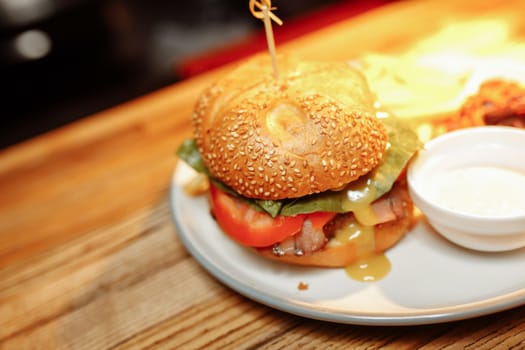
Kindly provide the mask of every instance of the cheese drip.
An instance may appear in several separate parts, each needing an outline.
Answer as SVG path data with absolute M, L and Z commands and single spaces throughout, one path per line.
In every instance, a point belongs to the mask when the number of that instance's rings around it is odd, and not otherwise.
M 390 262 L 386 256 L 382 254 L 374 254 L 364 258 L 359 259 L 358 261 L 346 267 L 345 266 L 345 271 L 348 276 L 355 280 L 362 282 L 373 282 L 381 279 L 386 276 L 389 272 L 391 268 Z
M 356 220 L 352 219 L 343 227 L 336 230 L 332 239 L 328 242 L 328 246 L 339 246 L 349 244 L 354 244 L 356 247 L 356 254 L 361 258 L 369 255 L 373 253 L 375 249 L 375 243 L 374 226 L 365 226 L 361 224 Z
M 376 196 L 376 189 L 372 184 L 370 179 L 362 179 L 353 182 L 346 188 L 347 196 L 343 204 L 343 208 L 347 211 L 351 211 L 359 223 L 366 226 L 372 226 L 376 224 L 378 220 L 376 215 L 371 205 Z
M 354 218 L 343 227 L 335 231 L 334 236 L 328 243 L 328 246 L 338 246 L 348 244 L 354 244 L 356 248 L 357 261 L 349 266 L 345 267 L 346 274 L 353 279 L 362 282 L 370 282 L 379 280 L 387 275 L 391 268 L 390 262 L 384 254 L 375 252 L 375 235 L 374 226 L 367 226 L 363 225 Z
M 347 196 L 344 205 L 345 210 L 353 212 L 354 217 L 343 227 L 336 231 L 333 238 L 328 245 L 337 245 L 354 244 L 356 248 L 357 261 L 345 268 L 346 274 L 351 278 L 360 282 L 371 282 L 379 280 L 386 276 L 389 272 L 391 268 L 390 262 L 384 254 L 375 252 L 375 234 L 374 227 L 378 219 L 371 205 L 376 197 L 376 191 L 370 179 L 361 179 L 351 184 L 346 188 Z

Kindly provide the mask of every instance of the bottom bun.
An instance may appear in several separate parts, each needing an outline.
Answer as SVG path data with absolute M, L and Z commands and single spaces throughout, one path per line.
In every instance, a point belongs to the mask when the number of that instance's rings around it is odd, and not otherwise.
M 318 251 L 300 256 L 292 255 L 288 255 L 278 256 L 274 254 L 271 247 L 259 249 L 255 249 L 255 252 L 266 258 L 280 262 L 290 264 L 307 266 L 328 267 L 345 267 L 353 263 L 363 256 L 362 252 L 358 252 L 358 246 L 354 243 L 349 243 L 345 245 L 326 247 Z M 414 223 L 413 204 L 407 192 L 403 199 L 406 215 L 396 220 L 376 225 L 374 229 L 375 248 L 374 253 L 382 253 L 393 246 L 402 239 L 405 235 L 412 227 Z

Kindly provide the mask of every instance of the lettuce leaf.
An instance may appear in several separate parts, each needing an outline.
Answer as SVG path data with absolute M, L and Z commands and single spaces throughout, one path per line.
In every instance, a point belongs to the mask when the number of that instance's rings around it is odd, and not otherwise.
M 209 176 L 209 172 L 204 162 L 194 139 L 185 139 L 176 151 L 176 155 L 183 160 L 195 170 L 200 173 L 203 173 Z
M 309 213 L 318 211 L 345 212 L 346 191 L 328 191 L 295 199 L 275 200 L 256 200 L 243 197 L 210 175 L 199 152 L 194 140 L 185 140 L 177 150 L 177 155 L 197 171 L 207 174 L 217 186 L 228 193 L 242 199 L 255 208 L 266 212 L 273 217 L 278 215 L 291 216 L 304 213 Z M 389 191 L 415 152 L 422 147 L 415 131 L 407 123 L 393 117 L 381 119 L 388 133 L 389 146 L 381 164 L 368 174 L 363 177 L 363 181 L 369 181 L 375 189 L 375 199 Z
M 204 162 L 194 139 L 187 139 L 180 145 L 176 151 L 176 155 L 198 172 L 206 174 L 214 184 L 216 186 L 223 191 L 227 193 L 243 200 L 257 210 L 266 212 L 273 217 L 279 215 L 283 202 L 282 201 L 250 199 L 242 196 L 229 187 L 218 180 L 212 177 Z

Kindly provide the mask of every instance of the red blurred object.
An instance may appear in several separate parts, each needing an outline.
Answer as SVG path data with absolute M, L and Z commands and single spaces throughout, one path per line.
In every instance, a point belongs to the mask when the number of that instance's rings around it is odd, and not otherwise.
M 277 45 L 282 44 L 290 40 L 325 26 L 353 17 L 377 7 L 382 6 L 394 0 L 359 0 L 357 1 L 347 1 L 321 9 L 312 13 L 298 18 L 285 21 L 283 26 L 274 25 L 274 36 Z M 267 45 L 264 30 L 260 30 L 244 40 L 231 45 L 207 52 L 201 55 L 193 57 L 182 62 L 177 68 L 178 75 L 182 78 L 188 78 L 192 76 L 223 65 L 266 49 Z

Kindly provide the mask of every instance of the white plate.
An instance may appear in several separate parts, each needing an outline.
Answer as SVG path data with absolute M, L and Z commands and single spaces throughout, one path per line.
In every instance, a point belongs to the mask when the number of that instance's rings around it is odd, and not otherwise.
M 262 258 L 233 242 L 222 233 L 209 213 L 209 207 L 205 196 L 192 197 L 185 194 L 180 185 L 193 171 L 180 161 L 173 176 L 170 197 L 172 212 L 179 236 L 189 251 L 199 263 L 220 281 L 249 298 L 274 308 L 304 317 L 341 323 L 369 325 L 405 325 L 428 324 L 464 319 L 488 314 L 525 304 L 525 249 L 504 253 L 482 253 L 466 250 L 444 240 L 423 221 L 398 244 L 386 253 L 392 265 L 390 273 L 381 281 L 370 283 L 362 283 L 350 279 L 342 269 L 330 269 L 295 267 L 276 263 Z M 309 285 L 307 290 L 298 290 L 299 282 Z

